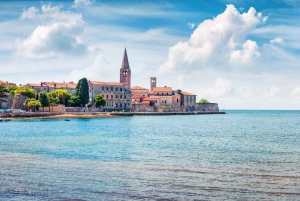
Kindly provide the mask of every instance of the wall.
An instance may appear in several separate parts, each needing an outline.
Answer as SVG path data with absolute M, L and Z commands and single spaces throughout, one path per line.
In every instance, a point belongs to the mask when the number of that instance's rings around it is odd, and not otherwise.
M 219 112 L 219 108 L 217 103 L 209 103 L 205 104 L 197 103 L 196 106 L 196 111 L 205 112 Z
M 60 113 L 64 113 L 65 111 L 65 106 L 63 105 L 60 105 L 56 106 L 50 106 L 50 112 Z M 44 107 L 44 111 L 42 106 L 41 108 L 40 106 L 39 111 L 42 112 L 49 112 L 49 107 Z
M 9 97 L 5 98 L 1 98 L 6 101 L 1 101 L 0 99 L 0 109 L 11 109 L 13 102 L 13 98 L 14 98 L 13 94 L 9 93 L 4 93 Z
M 24 103 L 27 98 L 28 97 L 20 94 L 15 94 L 13 100 L 12 109 L 18 109 L 27 110 L 27 107 L 24 106 Z

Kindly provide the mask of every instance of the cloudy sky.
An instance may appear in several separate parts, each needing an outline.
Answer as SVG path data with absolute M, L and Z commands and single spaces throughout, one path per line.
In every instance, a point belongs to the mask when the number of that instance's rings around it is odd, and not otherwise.
M 55 1 L 0 1 L 0 80 L 12 82 L 19 84 L 36 83 L 43 81 L 75 81 L 83 77 L 97 81 L 119 81 L 119 70 L 125 46 L 127 50 L 132 73 L 132 86 L 140 85 L 149 88 L 149 76 L 157 76 L 158 86 L 168 86 L 197 94 L 197 99 L 205 98 L 212 102 L 218 102 L 221 109 L 300 109 L 300 0 L 214 0 L 200 1 L 190 0 L 182 1 L 168 0 L 164 1 L 156 0 L 151 1 L 135 0 L 128 1 L 112 0 L 93 0 Z

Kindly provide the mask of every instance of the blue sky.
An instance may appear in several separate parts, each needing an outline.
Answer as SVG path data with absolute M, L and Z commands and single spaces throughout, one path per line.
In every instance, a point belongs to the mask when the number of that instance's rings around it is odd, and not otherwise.
M 300 37 L 300 0 L 264 0 L 258 1 L 248 0 L 172 1 L 125 1 L 76 0 L 72 1 L 0 1 L 0 80 L 14 82 L 18 84 L 37 83 L 44 81 L 76 81 L 84 76 L 91 80 L 104 81 L 118 81 L 122 55 L 126 45 L 132 73 L 132 84 L 149 88 L 149 76 L 157 76 L 158 86 L 170 86 L 197 94 L 197 99 L 206 98 L 212 102 L 218 102 L 221 109 L 300 109 L 300 80 L 298 76 L 300 72 Z

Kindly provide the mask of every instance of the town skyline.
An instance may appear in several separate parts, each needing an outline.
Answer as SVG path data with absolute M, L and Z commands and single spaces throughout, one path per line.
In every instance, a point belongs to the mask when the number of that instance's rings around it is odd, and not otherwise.
M 188 1 L 184 3 L 177 1 L 166 1 L 162 3 L 158 1 L 100 1 L 77 0 L 73 1 L 20 1 L 0 2 L 1 7 L 0 22 L 2 38 L 0 40 L 1 61 L 0 65 L 1 75 L 0 80 L 21 84 L 42 82 L 46 81 L 67 82 L 71 81 L 76 82 L 83 77 L 95 81 L 119 81 L 118 72 L 121 65 L 123 51 L 126 45 L 132 73 L 132 86 L 141 86 L 149 88 L 149 77 L 157 77 L 157 86 L 171 86 L 175 89 L 184 89 L 197 95 L 197 100 L 203 98 L 219 103 L 220 109 L 299 109 L 300 85 L 297 75 L 299 71 L 299 40 L 297 36 L 299 32 L 297 13 L 300 9 L 298 1 L 287 0 L 283 1 L 272 0 L 265 2 L 215 0 L 208 3 Z

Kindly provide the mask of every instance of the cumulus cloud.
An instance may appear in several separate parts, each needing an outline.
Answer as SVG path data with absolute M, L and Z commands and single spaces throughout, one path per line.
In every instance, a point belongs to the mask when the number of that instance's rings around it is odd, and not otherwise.
M 68 79 L 69 80 L 78 80 L 82 78 L 82 77 L 86 77 L 91 80 L 95 81 L 97 80 L 106 81 L 110 81 L 114 79 L 110 79 L 116 75 L 118 75 L 115 73 L 117 72 L 110 70 L 114 68 L 115 63 L 114 63 L 102 55 L 97 55 L 94 59 L 93 64 L 86 68 L 82 69 L 78 69 L 74 70 L 69 74 Z
M 300 95 L 300 87 L 297 87 L 293 89 L 290 95 L 293 97 L 298 97 L 299 99 Z
M 264 96 L 269 97 L 274 97 L 280 94 L 281 90 L 280 87 L 276 86 L 270 86 L 272 87 L 268 87 L 266 92 L 265 92 Z
M 39 26 L 25 39 L 18 39 L 16 42 L 17 50 L 17 54 L 20 56 L 32 58 L 46 58 L 58 56 L 63 55 L 80 55 L 85 54 L 87 50 L 87 46 L 84 42 L 83 34 L 85 23 L 82 19 L 82 15 L 69 12 L 61 11 L 61 7 L 53 7 L 50 5 L 43 5 L 40 12 L 34 7 L 32 7 L 27 10 L 23 11 L 21 19 L 27 19 L 35 18 L 41 21 L 44 25 Z
M 282 38 L 278 37 L 272 40 L 270 40 L 270 43 L 274 44 L 278 44 L 283 45 L 284 44 L 284 40 Z
M 74 0 L 74 5 L 88 5 L 92 2 L 90 0 Z
M 160 70 L 164 72 L 166 71 L 183 70 L 197 70 L 201 68 L 214 67 L 212 68 L 228 67 L 226 68 L 236 65 L 236 60 L 241 59 L 245 65 L 259 57 L 259 48 L 255 41 L 246 40 L 248 34 L 252 31 L 265 20 L 261 13 L 257 13 L 255 9 L 251 8 L 246 12 L 241 14 L 233 5 L 227 5 L 227 9 L 212 20 L 206 20 L 199 25 L 194 31 L 189 40 L 185 42 L 180 41 L 174 46 L 169 48 L 168 59 L 164 64 L 160 66 Z
M 195 23 L 188 23 L 187 26 L 191 29 L 193 29 L 195 27 Z
M 201 97 L 220 97 L 224 96 L 228 94 L 232 91 L 233 86 L 231 82 L 232 81 L 227 80 L 223 78 L 217 78 L 215 82 L 215 86 L 212 88 L 206 88 L 200 87 L 198 90 L 197 95 Z

